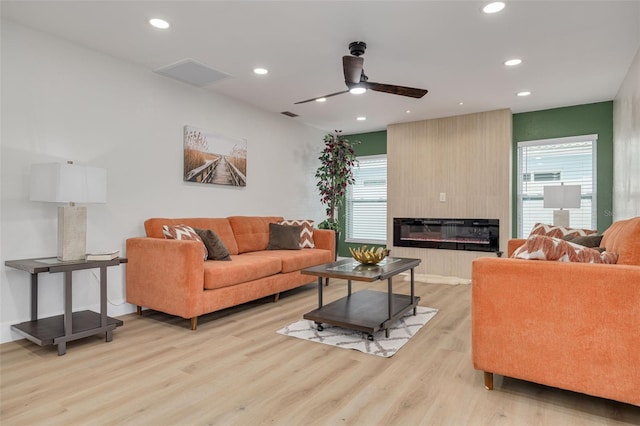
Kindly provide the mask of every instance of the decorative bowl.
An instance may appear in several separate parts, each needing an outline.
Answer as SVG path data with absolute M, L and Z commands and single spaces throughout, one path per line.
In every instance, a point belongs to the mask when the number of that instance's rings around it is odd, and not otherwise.
M 372 247 L 368 249 L 366 245 L 359 248 L 353 249 L 349 246 L 349 250 L 353 258 L 362 264 L 369 265 L 374 265 L 378 263 L 384 259 L 390 251 L 382 247 L 377 247 L 379 248 Z

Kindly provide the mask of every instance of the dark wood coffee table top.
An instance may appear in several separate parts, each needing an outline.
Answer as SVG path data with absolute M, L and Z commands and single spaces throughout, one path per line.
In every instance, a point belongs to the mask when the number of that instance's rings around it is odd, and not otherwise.
M 377 265 L 364 265 L 351 258 L 308 268 L 301 270 L 302 274 L 310 275 L 329 278 L 335 278 L 359 281 L 372 282 L 389 278 L 407 270 L 414 268 L 420 264 L 421 259 L 387 257 Z

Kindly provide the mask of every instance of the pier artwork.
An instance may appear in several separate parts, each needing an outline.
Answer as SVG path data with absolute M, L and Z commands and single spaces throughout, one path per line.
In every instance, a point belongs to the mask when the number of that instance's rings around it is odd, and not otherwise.
M 246 140 L 234 139 L 207 132 L 190 126 L 185 126 L 184 131 L 184 180 L 190 182 L 209 184 L 228 185 L 244 187 L 246 183 Z

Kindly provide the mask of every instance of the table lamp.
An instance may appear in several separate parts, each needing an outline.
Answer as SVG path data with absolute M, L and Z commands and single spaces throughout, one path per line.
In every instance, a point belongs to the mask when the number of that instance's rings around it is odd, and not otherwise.
M 580 208 L 581 202 L 581 185 L 566 185 L 562 184 L 558 186 L 543 186 L 543 208 L 555 208 L 560 210 L 554 210 L 553 215 L 553 224 L 556 226 L 561 226 L 566 228 L 570 226 L 570 215 L 569 211 L 563 209 L 570 208 Z
M 106 203 L 106 169 L 76 165 L 70 162 L 69 163 L 57 163 L 35 164 L 31 166 L 30 193 L 30 200 L 60 203 L 68 203 L 68 205 L 58 207 L 58 224 L 57 257 L 63 261 L 84 260 L 86 255 L 86 220 L 87 216 L 86 207 L 82 206 L 76 206 L 76 203 Z

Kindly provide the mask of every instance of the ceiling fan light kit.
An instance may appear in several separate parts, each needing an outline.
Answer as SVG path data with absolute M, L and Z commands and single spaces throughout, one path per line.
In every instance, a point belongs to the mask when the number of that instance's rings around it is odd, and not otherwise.
M 349 44 L 349 49 L 351 56 L 343 56 L 343 71 L 346 85 L 348 90 L 338 92 L 297 102 L 294 104 L 301 104 L 350 92 L 353 94 L 361 94 L 369 90 L 419 99 L 423 97 L 429 90 L 402 86 L 372 82 L 371 83 L 363 68 L 364 58 L 361 57 L 365 52 L 367 46 L 365 42 L 359 41 L 354 41 Z
M 156 28 L 161 29 L 167 29 L 171 26 L 170 25 L 167 21 L 159 18 L 153 18 L 149 20 L 149 24 Z
M 502 11 L 505 7 L 505 3 L 500 1 L 496 1 L 488 4 L 483 7 L 483 12 L 487 14 L 491 14 L 496 13 Z

